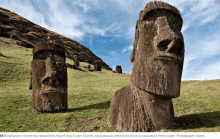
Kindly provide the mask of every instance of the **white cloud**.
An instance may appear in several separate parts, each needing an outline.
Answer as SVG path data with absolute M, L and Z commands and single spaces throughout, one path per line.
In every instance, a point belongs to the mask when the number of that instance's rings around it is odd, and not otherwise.
M 123 48 L 122 53 L 124 53 L 128 50 L 126 48 Z
M 93 36 L 91 36 L 90 39 L 90 46 L 92 46 Z
M 132 51 L 133 49 L 133 44 L 132 46 L 126 47 L 123 48 L 121 52 L 124 53 L 130 51 L 128 50 Z
M 76 15 L 71 13 L 71 12 L 67 10 L 62 10 L 65 9 L 65 5 L 63 5 L 62 1 L 56 0 L 55 1 L 47 0 L 47 2 L 49 6 L 50 10 L 52 13 L 49 17 L 50 22 L 52 26 L 48 26 L 50 27 L 48 29 L 52 30 L 61 34 L 65 36 L 70 36 L 71 38 L 73 37 L 78 38 L 82 38 L 85 32 L 84 32 L 81 30 L 77 29 L 83 21 L 83 20 Z
M 0 1 L 2 7 L 12 11 L 13 12 L 14 12 L 23 17 L 31 21 L 32 22 L 42 26 L 46 28 L 48 28 L 48 27 L 45 22 L 45 20 L 42 14 L 34 10 L 33 6 L 31 5 L 29 1 Z
M 206 79 L 213 79 L 220 78 L 218 75 L 220 76 L 220 68 L 218 65 L 219 63 L 212 62 L 214 61 L 216 56 L 220 55 L 220 45 L 219 47 L 220 41 L 220 37 L 219 33 L 216 33 L 216 34 L 206 38 L 205 40 L 199 40 L 193 44 L 186 44 L 186 50 L 188 49 L 187 53 L 192 53 L 190 54 L 185 56 L 184 61 L 183 72 L 183 76 L 181 77 L 185 80 L 199 80 L 203 78 Z M 212 63 L 211 65 L 207 65 L 207 63 Z M 188 51 L 191 49 L 192 49 L 192 51 Z
M 202 73 L 197 75 L 195 77 L 189 78 L 192 80 L 202 80 L 206 79 L 211 80 L 216 79 L 220 79 L 220 73 L 219 75 L 220 71 L 220 61 L 214 63 L 212 63 L 204 67 L 201 67 L 202 72 L 203 71 Z
M 183 30 L 181 31 L 185 31 L 188 27 L 201 25 L 205 25 L 206 23 L 214 21 L 219 15 L 220 11 L 218 4 L 213 1 L 201 0 L 196 0 L 192 1 L 189 1 L 189 3 L 185 3 L 185 6 L 189 6 L 190 3 L 190 9 L 188 9 L 186 8 L 187 11 L 183 11 L 183 12 L 187 13 L 183 15 Z M 197 21 L 198 23 L 198 24 L 196 23 Z
M 94 35 L 109 36 L 116 36 L 120 37 L 123 35 L 130 39 L 134 39 L 135 25 L 139 15 L 139 11 L 143 9 L 149 0 L 131 0 L 127 1 L 119 0 L 110 1 L 92 0 L 75 0 L 70 3 L 68 8 L 64 1 L 56 0 L 47 0 L 46 2 L 48 3 L 50 12 L 48 17 L 51 25 L 45 24 L 45 16 L 41 13 L 34 10 L 29 1 L 1 1 L 1 5 L 23 16 L 29 20 L 42 26 L 46 28 L 51 29 L 63 35 L 82 39 L 86 32 Z M 220 12 L 219 4 L 215 1 L 199 0 L 163 0 L 175 6 L 181 11 L 184 21 L 182 32 L 183 32 L 190 27 L 196 25 L 194 21 L 198 21 L 198 25 L 201 26 L 213 21 L 217 18 Z M 106 18 L 98 18 L 94 15 L 90 14 L 94 11 Z M 115 17 L 110 17 L 116 13 L 117 13 Z M 82 9 L 81 13 L 78 8 Z M 75 10 L 68 10 L 73 9 Z
M 129 45 L 128 50 L 133 50 L 133 45 L 131 46 L 130 47 Z

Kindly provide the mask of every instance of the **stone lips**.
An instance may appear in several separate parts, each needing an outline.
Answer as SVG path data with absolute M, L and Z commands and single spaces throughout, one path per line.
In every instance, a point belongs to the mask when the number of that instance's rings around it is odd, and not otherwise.
M 59 34 L 42 27 L 24 18 L 13 12 L 3 8 L 0 8 L 0 36 L 11 38 L 15 39 L 17 44 L 27 48 L 34 48 L 35 44 L 39 42 L 40 41 L 51 40 L 55 40 L 59 39 L 62 44 L 63 49 L 64 47 L 66 57 L 67 57 L 73 60 L 73 55 L 78 55 L 78 58 L 80 62 L 85 62 L 90 64 L 94 64 L 95 60 L 101 60 L 101 67 L 108 70 L 112 70 L 109 66 L 87 48 L 75 41 L 69 38 L 63 36 Z

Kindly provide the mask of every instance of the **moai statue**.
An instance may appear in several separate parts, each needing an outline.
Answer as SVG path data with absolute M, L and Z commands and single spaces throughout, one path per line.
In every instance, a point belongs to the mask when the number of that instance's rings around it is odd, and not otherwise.
M 33 59 L 31 63 L 31 73 L 29 89 L 32 90 L 32 98 L 31 105 L 33 108 L 33 112 L 56 112 L 66 110 L 68 106 L 67 101 L 67 69 L 65 59 L 66 61 L 65 53 L 63 49 L 60 45 L 54 44 L 49 41 L 45 41 L 43 42 L 38 42 L 35 46 L 33 50 Z
M 10 39 L 19 39 L 20 35 L 20 31 L 18 30 L 12 30 L 11 32 Z
M 74 55 L 74 59 L 73 57 L 75 69 L 78 69 L 79 67 L 79 61 L 77 55 Z
M 174 112 L 173 105 L 171 100 L 180 96 L 180 88 L 184 57 L 184 45 L 183 36 L 181 32 L 182 20 L 180 13 L 178 9 L 166 3 L 154 1 L 147 3 L 143 11 L 140 12 L 139 19 L 136 24 L 135 36 L 135 40 L 133 44 L 133 51 L 130 59 L 133 64 L 133 68 L 132 72 L 130 85 L 116 91 L 111 102 L 110 107 L 108 121 L 108 125 L 123 132 L 135 132 L 158 131 L 162 129 L 168 129 L 173 127 L 174 119 Z
M 116 67 L 116 71 L 115 69 L 116 73 L 118 73 L 122 74 L 122 70 L 121 66 L 117 65 Z
M 94 67 L 94 71 L 101 71 L 101 61 L 99 60 L 95 60 Z
M 88 68 L 89 71 L 91 68 L 91 66 L 89 64 L 87 68 Z

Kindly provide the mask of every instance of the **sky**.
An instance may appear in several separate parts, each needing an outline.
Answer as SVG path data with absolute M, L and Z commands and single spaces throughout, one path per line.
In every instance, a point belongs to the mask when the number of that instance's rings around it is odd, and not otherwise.
M 36 24 L 67 37 L 75 40 L 92 51 L 96 55 L 102 59 L 106 63 L 114 70 L 115 70 L 116 65 L 121 65 L 123 73 L 131 74 L 133 66 L 129 59 L 132 52 L 134 39 L 136 21 L 139 17 L 139 13 L 150 0 L 9 0 L 0 0 L 0 7 L 2 7 L 12 11 Z M 184 65 L 183 67 L 182 80 L 205 80 L 220 79 L 220 0 L 160 0 L 179 8 L 183 21 L 183 26 L 181 31 L 184 37 L 185 51 Z

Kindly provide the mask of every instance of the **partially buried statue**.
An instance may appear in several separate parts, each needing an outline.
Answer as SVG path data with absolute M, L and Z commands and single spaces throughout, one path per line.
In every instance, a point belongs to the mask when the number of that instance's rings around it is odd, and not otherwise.
M 91 68 L 91 66 L 89 64 L 87 68 L 89 71 Z
M 29 89 L 32 89 L 32 99 L 31 106 L 33 107 L 33 111 L 36 112 L 55 112 L 62 111 L 67 109 L 67 68 L 65 62 L 65 53 L 62 47 L 61 46 L 51 42 L 52 41 L 44 41 L 36 44 L 33 50 L 33 60 L 31 63 L 31 71 L 30 84 Z
M 121 66 L 117 65 L 116 68 L 116 73 L 122 73 L 122 69 Z
M 74 55 L 74 59 L 73 57 L 74 63 L 74 67 L 75 69 L 79 69 L 79 61 L 77 55 Z
M 180 13 L 178 9 L 166 3 L 154 1 L 147 3 L 143 11 L 140 12 L 139 19 L 136 24 L 135 39 L 133 46 L 133 51 L 130 59 L 133 64 L 133 68 L 132 72 L 130 85 L 116 91 L 111 102 L 110 107 L 108 121 L 108 125 L 124 132 L 136 132 L 140 131 L 144 132 L 149 131 L 158 131 L 162 129 L 168 129 L 173 127 L 174 119 L 174 114 L 173 105 L 171 100 L 180 96 L 180 88 L 183 64 L 184 56 L 184 45 L 183 36 L 181 32 L 182 20 Z
M 99 60 L 95 60 L 94 65 L 94 71 L 101 71 L 101 61 Z

